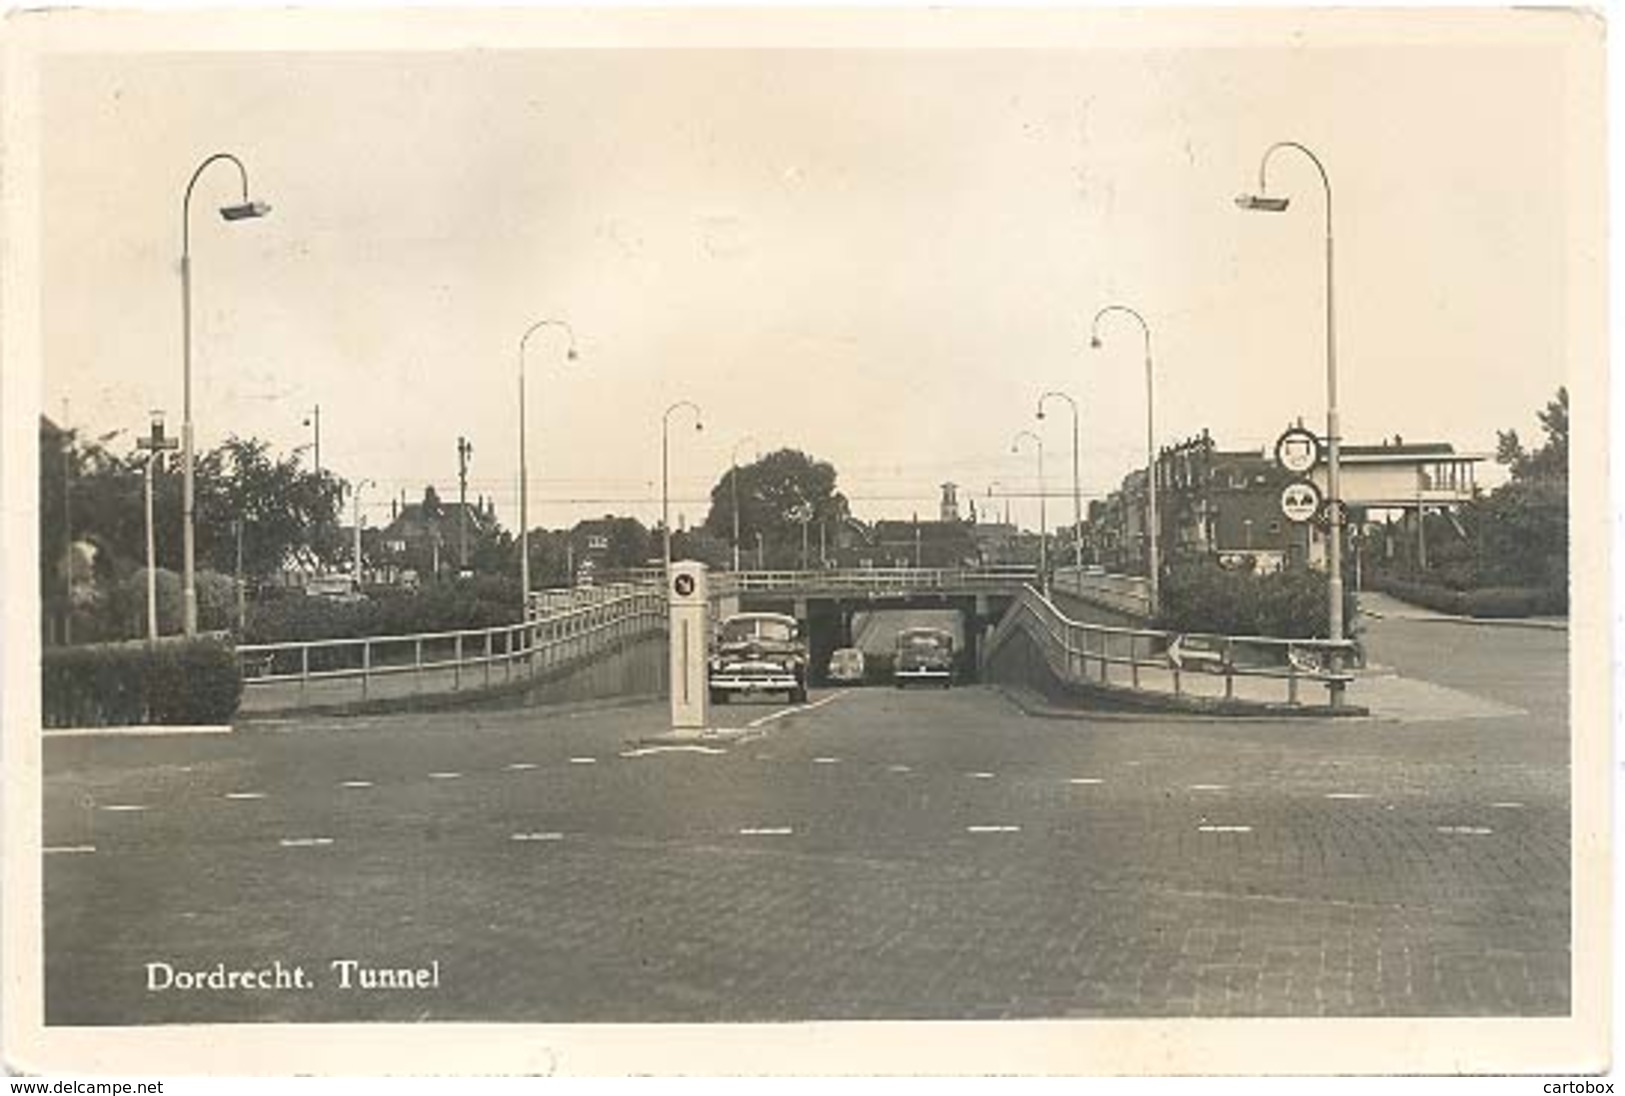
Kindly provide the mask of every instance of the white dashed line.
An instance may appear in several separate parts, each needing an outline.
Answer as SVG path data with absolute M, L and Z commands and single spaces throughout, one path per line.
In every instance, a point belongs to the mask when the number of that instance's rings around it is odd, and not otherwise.
M 535 763 L 523 762 L 509 763 L 505 768 L 510 771 L 517 771 L 532 770 L 538 767 Z
M 824 756 L 812 758 L 812 763 L 817 764 L 834 764 L 839 763 L 840 759 L 836 757 Z
M 1069 778 L 1068 783 L 1075 785 L 1098 785 L 1103 783 L 1102 778 Z
M 1460 825 L 1440 826 L 1436 828 L 1438 833 L 1452 835 L 1491 835 L 1494 831 L 1487 827 Z
M 1366 800 L 1372 798 L 1372 795 L 1368 793 L 1348 792 L 1335 792 L 1333 793 L 1326 793 L 1325 798 L 1332 800 Z
M 966 825 L 966 832 L 977 834 L 996 833 L 1013 833 L 1021 831 L 1021 826 L 1017 825 Z
M 1504 802 L 1497 802 L 1489 804 L 1491 808 L 1500 809 L 1523 809 L 1525 805 L 1523 803 L 1514 801 L 1506 801 Z
M 560 841 L 564 838 L 561 832 L 533 832 L 529 833 L 514 833 L 509 840 L 519 842 L 547 842 Z
M 279 846 L 288 848 L 329 846 L 333 844 L 333 839 L 328 837 L 312 837 L 310 838 L 287 838 L 279 839 Z
M 1253 828 L 1249 825 L 1199 825 L 1197 831 L 1207 833 L 1251 833 Z
M 789 827 L 748 827 L 737 830 L 740 836 L 785 836 L 793 834 L 793 829 Z
M 568 763 L 580 765 L 597 763 L 597 757 L 571 757 Z
M 968 777 L 974 779 L 995 779 L 995 774 L 991 772 L 981 771 L 973 772 L 967 774 Z
M 698 744 L 673 744 L 669 745 L 656 745 L 636 748 L 619 754 L 621 758 L 635 758 L 663 753 L 676 752 L 689 752 L 707 755 L 719 755 L 727 753 L 726 749 Z
M 894 773 L 909 773 L 913 771 L 911 767 L 907 765 L 897 764 L 887 766 L 887 771 Z
M 446 771 L 432 772 L 428 774 L 428 779 L 444 780 L 461 778 L 462 774 L 460 772 Z
M 774 711 L 750 721 L 746 725 L 750 730 L 793 714 L 812 711 L 822 707 L 847 694 L 851 690 L 841 690 L 815 702 L 786 708 Z
M 1228 790 L 1229 785 L 1217 784 L 1194 784 L 1188 786 L 1187 790 L 1194 791 L 1221 791 Z
M 47 855 L 60 854 L 91 854 L 96 851 L 95 845 L 85 845 L 43 847 L 42 852 Z
M 102 810 L 112 812 L 139 812 L 147 809 L 144 805 L 130 804 L 106 804 L 101 807 Z
M 341 783 L 340 787 L 356 789 L 365 788 L 370 788 L 374 786 L 372 782 L 363 780 L 348 780 Z
M 232 792 L 224 794 L 224 798 L 231 800 L 259 800 L 265 798 L 265 793 L 259 792 Z

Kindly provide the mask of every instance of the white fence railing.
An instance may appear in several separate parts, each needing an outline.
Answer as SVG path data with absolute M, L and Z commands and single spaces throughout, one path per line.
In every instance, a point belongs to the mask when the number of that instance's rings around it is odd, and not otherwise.
M 633 637 L 664 630 L 668 616 L 665 598 L 658 588 L 599 588 L 580 597 L 545 599 L 538 615 L 526 622 L 483 629 L 246 645 L 236 648 L 244 678 L 246 707 L 254 707 L 255 695 L 297 689 L 297 703 L 372 699 L 379 693 L 450 691 L 491 686 L 542 674 L 555 667 L 569 664 Z M 334 682 L 350 684 L 350 690 L 334 690 Z M 311 697 L 316 686 L 323 686 L 321 698 Z
M 1353 677 L 1342 668 L 1352 664 L 1356 645 L 1349 641 L 1178 633 L 1090 624 L 1070 619 L 1029 586 L 998 625 L 985 651 L 988 659 L 1020 630 L 1034 640 L 1054 674 L 1064 682 L 1119 688 L 1157 695 L 1293 706 L 1314 703 L 1340 704 L 1343 689 Z M 1304 699 L 1305 686 L 1326 688 L 1329 696 Z

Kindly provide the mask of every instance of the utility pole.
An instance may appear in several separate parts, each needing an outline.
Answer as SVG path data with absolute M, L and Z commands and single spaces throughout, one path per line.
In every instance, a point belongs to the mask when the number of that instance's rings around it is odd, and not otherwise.
M 149 643 L 155 643 L 158 637 L 154 519 L 154 466 L 161 452 L 179 448 L 179 439 L 165 436 L 163 412 L 155 410 L 151 413 L 151 435 L 137 440 L 137 447 L 148 451 L 145 473 L 145 516 L 147 563 L 146 586 Z
M 71 644 L 72 593 L 73 589 L 72 566 L 73 562 L 71 512 L 71 475 L 73 447 L 71 433 L 67 425 L 69 410 L 69 402 L 65 397 L 62 402 L 63 477 L 64 587 L 65 596 L 62 623 L 62 641 L 64 646 Z
M 459 466 L 459 572 L 468 568 L 468 540 L 466 498 L 468 462 L 473 448 L 466 438 L 459 436 L 457 446 Z

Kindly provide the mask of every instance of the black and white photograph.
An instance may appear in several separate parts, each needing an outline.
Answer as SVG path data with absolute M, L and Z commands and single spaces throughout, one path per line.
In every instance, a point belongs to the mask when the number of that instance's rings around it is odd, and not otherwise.
M 30 1072 L 857 1073 L 1572 1073 L 1609 1069 L 1609 557 L 1604 18 L 1581 10 L 904 10 L 45 12 L 10 19 L 5 69 L 4 466 L 7 1067 Z

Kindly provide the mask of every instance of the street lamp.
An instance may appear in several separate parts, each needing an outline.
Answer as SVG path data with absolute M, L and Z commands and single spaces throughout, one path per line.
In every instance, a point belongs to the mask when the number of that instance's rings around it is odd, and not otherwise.
M 1081 495 L 1079 473 L 1079 411 L 1076 401 L 1068 394 L 1057 391 L 1047 391 L 1039 398 L 1036 414 L 1037 420 L 1045 419 L 1044 402 L 1052 398 L 1063 400 L 1070 406 L 1072 417 L 1072 478 L 1074 509 L 1074 520 L 1073 533 L 1075 566 L 1081 574 L 1082 567 L 1081 528 Z
M 1329 527 L 1329 578 L 1328 585 L 1329 639 L 1340 642 L 1344 637 L 1342 564 L 1342 531 L 1344 519 L 1340 493 L 1340 424 L 1338 407 L 1334 303 L 1332 189 L 1324 165 L 1306 146 L 1293 141 L 1282 141 L 1269 146 L 1259 163 L 1259 194 L 1243 194 L 1236 198 L 1237 205 L 1244 210 L 1264 212 L 1283 212 L 1289 207 L 1289 197 L 1267 197 L 1267 168 L 1272 155 L 1280 149 L 1296 150 L 1315 166 L 1323 185 L 1325 200 L 1325 317 L 1328 471 L 1328 497 L 1326 509 Z M 1341 701 L 1342 686 L 1333 684 L 1331 699 L 1334 705 Z
M 317 403 L 313 408 L 311 414 L 303 420 L 303 426 L 313 427 L 314 433 L 314 472 L 319 478 L 321 470 L 321 407 Z
M 738 495 L 738 449 L 748 441 L 756 443 L 759 447 L 759 441 L 752 435 L 748 435 L 735 443 L 731 455 L 731 469 L 730 480 L 732 511 L 732 552 L 733 570 L 737 573 L 741 568 L 740 545 L 740 517 Z
M 154 483 L 155 465 L 162 452 L 179 448 L 179 440 L 165 435 L 163 411 L 154 409 L 151 413 L 150 436 L 137 440 L 137 447 L 148 451 L 145 469 L 145 488 L 144 495 L 147 568 L 146 585 L 148 627 L 148 640 L 155 644 L 159 635 L 157 612 L 156 577 L 156 558 L 154 524 Z
M 1113 304 L 1100 308 L 1092 321 L 1090 347 L 1099 350 L 1103 345 L 1099 333 L 1100 320 L 1109 313 L 1118 312 L 1131 316 L 1138 322 L 1143 334 L 1146 393 L 1147 511 L 1150 612 L 1154 617 L 1159 610 L 1160 568 L 1158 546 L 1159 527 L 1157 509 L 1156 461 L 1154 451 L 1154 393 L 1152 344 L 1149 326 L 1139 312 L 1128 306 Z
M 690 401 L 683 400 L 670 405 L 662 415 L 662 517 L 663 539 L 663 569 L 668 571 L 671 560 L 671 530 L 669 510 L 669 431 L 670 419 L 673 413 L 684 408 L 691 410 L 695 419 L 695 428 L 697 432 L 703 429 L 700 407 Z
M 573 330 L 567 321 L 553 319 L 542 319 L 532 324 L 520 337 L 518 351 L 519 409 L 519 520 L 521 528 L 520 539 L 521 620 L 529 620 L 530 569 L 528 547 L 528 471 L 526 459 L 526 423 L 525 350 L 531 336 L 545 327 L 558 327 L 564 331 L 568 341 L 565 356 L 566 361 L 575 361 L 578 357 Z
M 242 202 L 220 208 L 221 215 L 227 222 L 263 217 L 271 210 L 269 204 L 249 200 L 247 171 L 239 159 L 230 153 L 215 153 L 202 161 L 191 176 L 183 198 L 181 271 L 183 322 L 183 415 L 182 438 L 183 464 L 183 619 L 185 635 L 192 636 L 197 632 L 197 600 L 195 580 L 195 466 L 191 390 L 191 294 L 189 209 L 193 190 L 200 176 L 211 165 L 219 161 L 228 161 L 237 167 L 241 182 Z
M 362 549 L 361 526 L 361 494 L 364 487 L 377 485 L 371 478 L 361 480 L 354 489 L 353 504 L 354 544 L 354 572 L 355 592 L 360 594 L 362 583 Z
M 1040 577 L 1043 594 L 1047 598 L 1050 594 L 1047 543 L 1047 520 L 1046 497 L 1044 477 L 1044 449 L 1042 437 L 1031 431 L 1023 430 L 1015 434 L 1011 447 L 1011 453 L 1019 453 L 1023 439 L 1030 439 L 1036 445 L 1040 512 Z

